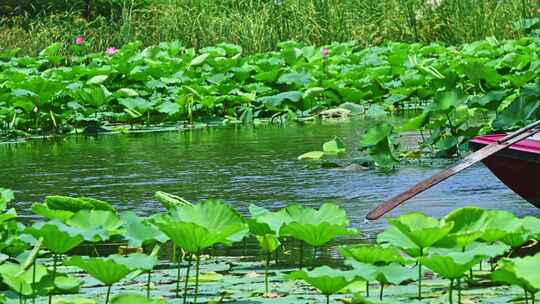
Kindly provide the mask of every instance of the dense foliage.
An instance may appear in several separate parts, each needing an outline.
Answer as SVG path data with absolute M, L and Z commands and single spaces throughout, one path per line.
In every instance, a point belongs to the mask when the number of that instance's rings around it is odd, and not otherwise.
M 323 246 L 340 235 L 359 233 L 349 227 L 346 212 L 337 205 L 326 203 L 318 210 L 294 204 L 276 211 L 271 211 L 254 205 L 250 206 L 251 218 L 244 218 L 231 207 L 219 201 L 206 201 L 199 204 L 192 204 L 162 192 L 158 193 L 168 211 L 142 219 L 131 212 L 119 213 L 106 202 L 93 200 L 99 204 L 88 204 L 89 199 L 57 196 L 48 197 L 44 203 L 35 203 L 32 209 L 42 217 L 29 227 L 18 222 L 14 209 L 7 210 L 7 204 L 13 200 L 13 192 L 0 188 L 0 201 L 2 208 L 0 227 L 3 234 L 0 250 L 0 275 L 2 279 L 3 300 L 22 300 L 49 296 L 49 302 L 58 295 L 77 294 L 90 276 L 106 287 L 105 304 L 113 297 L 114 304 L 122 297 L 111 295 L 111 286 L 127 278 L 132 280 L 145 275 L 146 295 L 133 298 L 139 301 L 150 301 L 153 269 L 157 266 L 159 249 L 171 241 L 176 246 L 170 262 L 178 266 L 175 297 L 180 297 L 181 268 L 185 269 L 183 300 L 191 293 L 190 301 L 197 302 L 201 256 L 215 244 L 230 245 L 243 240 L 249 235 L 255 236 L 265 254 L 280 251 L 286 255 L 282 242 L 293 240 L 300 241 L 300 248 L 308 244 L 316 249 Z M 457 287 L 459 303 L 464 279 L 472 286 L 477 279 L 472 269 L 487 260 L 492 266 L 488 274 L 494 284 L 507 284 L 522 288 L 526 298 L 534 298 L 540 287 L 537 273 L 533 270 L 540 262 L 540 254 L 519 258 L 504 258 L 520 247 L 535 241 L 540 234 L 540 219 L 533 217 L 518 218 L 507 212 L 467 207 L 452 212 L 442 219 L 435 219 L 419 213 L 406 214 L 391 220 L 388 228 L 377 237 L 377 244 L 349 244 L 338 249 L 345 259 L 346 269 L 341 270 L 323 266 L 308 270 L 286 271 L 281 280 L 302 280 L 319 290 L 329 304 L 332 294 L 354 291 L 356 299 L 362 292 L 349 286 L 364 281 L 368 298 L 370 282 L 379 282 L 382 301 L 385 286 L 408 284 L 418 280 L 418 298 L 422 297 L 421 281 L 426 276 L 421 266 L 450 281 L 448 291 L 449 302 L 453 303 L 453 290 Z M 122 254 L 103 255 L 97 251 L 98 245 L 111 243 L 120 245 Z M 94 247 L 95 256 L 82 256 L 72 250 L 83 243 Z M 270 258 L 266 258 L 265 290 L 263 297 L 272 298 L 280 295 L 270 292 L 268 281 L 268 267 Z M 193 281 L 188 277 L 195 258 L 195 290 L 187 288 Z M 61 300 L 62 303 L 87 303 L 81 299 Z M 319 265 L 316 253 L 307 265 Z M 87 276 L 75 275 L 73 268 L 82 270 Z M 143 247 L 128 248 L 126 243 Z M 46 257 L 53 256 L 52 266 Z
M 16 57 L 17 50 L 2 52 L 0 58 L 0 126 L 3 135 L 66 133 L 85 127 L 97 128 L 112 123 L 157 123 L 202 120 L 228 117 L 230 121 L 250 123 L 257 117 L 266 117 L 299 120 L 344 103 L 361 105 L 370 117 L 408 109 L 423 109 L 423 113 L 396 130 L 419 130 L 430 132 L 423 140 L 433 151 L 451 155 L 470 137 L 491 127 L 497 130 L 511 128 L 535 117 L 537 106 L 536 99 L 540 93 L 537 82 L 538 64 L 538 42 L 531 37 L 518 40 L 500 41 L 489 39 L 455 48 L 434 44 L 429 45 L 393 43 L 384 46 L 362 49 L 353 43 L 341 43 L 322 48 L 291 42 L 280 43 L 280 51 L 246 56 L 238 45 L 223 44 L 199 50 L 187 49 L 177 42 L 165 43 L 141 50 L 139 43 L 130 43 L 120 50 L 108 49 L 106 53 L 87 53 L 88 42 L 79 41 L 64 52 L 61 44 L 55 44 L 42 51 L 38 57 Z M 389 144 L 383 141 L 394 131 L 390 125 L 382 125 L 366 134 L 361 144 L 376 151 L 385 150 Z

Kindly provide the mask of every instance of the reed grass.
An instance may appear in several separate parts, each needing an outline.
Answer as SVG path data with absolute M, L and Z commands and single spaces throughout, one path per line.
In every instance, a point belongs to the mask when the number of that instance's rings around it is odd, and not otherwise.
M 139 40 L 146 46 L 164 41 L 179 40 L 192 47 L 198 48 L 222 42 L 234 43 L 242 46 L 246 52 L 261 52 L 273 50 L 280 41 L 293 40 L 320 45 L 335 41 L 345 41 L 356 40 L 362 46 L 376 45 L 386 41 L 429 42 L 439 42 L 454 44 L 469 42 L 491 36 L 499 38 L 516 38 L 523 34 L 514 25 L 536 14 L 537 1 L 533 0 L 361 0 L 159 0 L 143 6 L 135 5 L 134 0 L 124 0 L 120 13 L 94 17 L 90 20 L 84 19 L 85 13 L 75 10 L 0 18 L 0 48 L 21 48 L 23 53 L 34 54 L 46 46 L 58 41 L 69 41 L 78 35 L 83 35 L 92 41 L 92 47 L 97 50 L 112 46 L 120 46 L 127 41 Z

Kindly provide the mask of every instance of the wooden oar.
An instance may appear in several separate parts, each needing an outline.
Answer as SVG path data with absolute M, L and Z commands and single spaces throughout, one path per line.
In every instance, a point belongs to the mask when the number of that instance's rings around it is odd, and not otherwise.
M 384 202 L 369 213 L 366 217 L 369 220 L 376 220 L 415 196 L 432 187 L 478 162 L 535 134 L 540 132 L 540 120 L 525 127 L 502 138 L 496 142 L 492 143 L 473 153 L 449 168 L 433 176 L 418 183 L 408 190 Z

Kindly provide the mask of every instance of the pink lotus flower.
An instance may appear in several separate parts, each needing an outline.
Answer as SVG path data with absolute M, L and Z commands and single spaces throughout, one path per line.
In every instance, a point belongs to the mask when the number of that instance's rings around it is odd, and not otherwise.
M 84 44 L 85 40 L 83 36 L 77 36 L 75 39 L 75 43 L 76 45 L 80 45 Z
M 329 53 L 329 49 L 327 48 L 323 48 L 321 51 L 322 56 L 324 57 L 328 57 Z
M 117 53 L 118 51 L 118 49 L 114 47 L 110 47 L 106 49 L 106 54 L 110 56 L 111 56 Z

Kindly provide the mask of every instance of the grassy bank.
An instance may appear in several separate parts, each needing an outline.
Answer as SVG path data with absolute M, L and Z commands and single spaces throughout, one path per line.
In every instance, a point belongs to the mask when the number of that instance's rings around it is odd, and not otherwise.
M 4 8 L 4 16 L 0 21 L 0 48 L 21 48 L 24 53 L 34 55 L 47 46 L 55 42 L 72 40 L 74 36 L 82 35 L 93 38 L 92 45 L 93 50 L 102 50 L 110 45 L 118 47 L 129 41 L 138 40 L 147 46 L 164 41 L 181 40 L 188 46 L 198 48 L 223 42 L 237 43 L 247 52 L 261 52 L 275 49 L 278 42 L 291 39 L 307 43 L 320 45 L 335 41 L 357 40 L 362 45 L 377 45 L 384 41 L 427 42 L 435 41 L 450 44 L 457 44 L 474 41 L 490 36 L 501 38 L 515 38 L 521 35 L 519 28 L 520 22 L 535 15 L 536 0 L 448 0 L 434 1 L 386 0 L 381 1 L 361 0 L 286 0 L 274 1 L 252 0 L 231 1 L 197 0 L 160 0 L 141 5 L 128 0 L 104 14 L 102 6 L 96 5 L 95 12 L 73 5 L 66 7 L 27 13 Z

